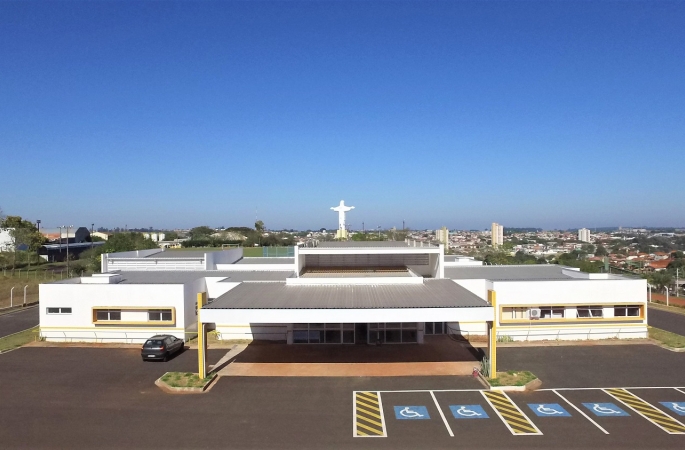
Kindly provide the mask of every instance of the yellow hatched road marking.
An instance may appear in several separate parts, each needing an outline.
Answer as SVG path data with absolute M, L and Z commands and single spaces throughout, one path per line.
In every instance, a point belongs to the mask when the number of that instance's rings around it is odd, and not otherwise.
M 628 407 L 669 434 L 685 434 L 685 425 L 663 412 L 626 389 L 615 389 L 603 389 L 603 391 L 610 395 Z
M 377 405 L 373 405 L 368 403 L 357 400 L 357 405 L 367 407 L 373 409 L 377 409 L 378 407 Z
M 378 427 L 382 427 L 382 425 L 381 423 L 358 414 L 356 415 L 357 419 L 359 419 L 365 421 L 373 425 Z
M 537 427 L 518 407 L 507 395 L 499 391 L 481 391 L 481 393 L 513 435 L 542 435 L 542 433 Z
M 353 414 L 354 430 L 353 436 L 358 437 L 386 437 L 385 421 L 382 410 L 382 404 L 378 392 L 354 392 L 354 410 Z
M 357 407 L 357 411 L 373 417 L 375 417 L 380 420 L 381 419 L 382 419 L 380 415 L 374 413 L 361 408 Z

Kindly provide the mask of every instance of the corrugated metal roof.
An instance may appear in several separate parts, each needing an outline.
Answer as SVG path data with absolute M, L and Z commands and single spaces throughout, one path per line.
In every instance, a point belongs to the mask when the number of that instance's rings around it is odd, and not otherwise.
M 200 278 L 209 277 L 225 277 L 225 282 L 262 281 L 283 281 L 295 273 L 291 271 L 188 271 L 123 271 L 118 273 L 122 276 L 121 284 L 184 284 Z
M 444 272 L 445 278 L 454 279 L 487 279 L 492 281 L 523 280 L 568 280 L 573 278 L 563 274 L 562 270 L 566 266 L 554 265 L 515 265 L 511 266 L 475 266 L 453 267 L 445 267 Z
M 235 264 L 294 264 L 294 258 L 290 257 L 244 257 L 236 262 Z
M 220 296 L 205 308 L 211 309 L 370 309 L 393 308 L 445 308 L 468 307 L 488 307 L 488 303 L 469 291 L 450 280 L 426 280 L 422 285 L 327 285 L 295 286 L 282 283 L 244 283 Z
M 390 247 L 411 248 L 406 242 L 402 241 L 327 241 L 323 242 L 320 242 L 316 248 L 362 248 L 375 247 L 386 248 Z M 424 247 L 429 247 L 428 245 L 424 245 Z M 416 248 L 421 248 L 417 246 Z

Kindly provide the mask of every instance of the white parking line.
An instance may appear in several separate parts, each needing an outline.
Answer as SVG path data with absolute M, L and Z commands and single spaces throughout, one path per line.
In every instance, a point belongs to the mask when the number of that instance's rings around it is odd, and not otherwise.
M 575 405 L 568 400 L 563 396 L 556 391 L 557 390 L 552 389 L 552 390 L 555 394 L 561 398 L 568 404 L 572 407 L 592 423 L 604 433 L 609 435 L 609 432 L 608 432 L 596 422 L 592 419 Z
M 444 414 L 438 402 L 436 397 L 433 392 L 434 391 L 430 391 L 430 395 L 431 395 L 435 403 L 435 405 L 438 410 L 448 432 L 451 437 L 454 437 L 454 434 L 450 427 Z
M 675 390 L 684 394 L 685 394 L 685 391 L 682 390 L 678 388 L 674 388 Z

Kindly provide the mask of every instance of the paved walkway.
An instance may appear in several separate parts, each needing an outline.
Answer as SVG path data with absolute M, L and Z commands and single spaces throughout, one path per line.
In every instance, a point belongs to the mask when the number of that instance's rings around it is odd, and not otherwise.
M 219 376 L 282 377 L 348 377 L 352 376 L 361 377 L 429 376 L 458 376 L 471 375 L 474 367 L 481 367 L 478 362 L 404 362 L 400 363 L 232 363 L 219 371 Z
M 479 351 L 466 342 L 454 340 L 447 336 L 427 336 L 424 344 L 390 345 L 288 345 L 281 343 L 256 342 L 248 345 L 242 344 L 235 344 L 224 357 L 214 365 L 220 376 L 295 376 L 299 377 L 318 376 L 372 376 L 403 376 L 470 375 L 474 367 L 479 366 Z

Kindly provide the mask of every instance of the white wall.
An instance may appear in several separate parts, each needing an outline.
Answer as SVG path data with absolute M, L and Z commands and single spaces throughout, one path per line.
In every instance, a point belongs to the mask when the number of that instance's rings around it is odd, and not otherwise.
M 102 255 L 101 262 L 101 272 L 107 272 L 112 269 L 109 268 L 109 258 L 143 258 L 150 255 L 158 253 L 162 251 L 162 249 L 157 248 L 155 249 L 141 250 L 125 252 L 111 253 L 106 253 Z
M 538 305 L 571 304 L 579 305 L 592 304 L 602 304 L 646 303 L 647 284 L 645 279 L 589 280 L 574 279 L 576 280 L 552 281 L 493 281 L 493 288 L 497 294 L 497 304 L 501 306 L 507 304 Z
M 240 247 L 227 250 L 223 250 L 219 252 L 207 252 L 205 255 L 206 258 L 205 263 L 205 270 L 215 270 L 218 264 L 232 264 L 234 263 L 243 257 L 243 248 Z
M 0 251 L 13 251 L 14 247 L 12 244 L 13 240 L 10 234 L 11 229 L 6 229 L 2 228 L 4 229 L 0 229 Z
M 255 323 L 251 324 L 233 325 L 216 324 L 217 337 L 221 340 L 265 340 L 286 341 L 289 326 L 286 324 L 270 324 Z
M 193 258 L 161 258 L 157 259 L 153 258 L 124 258 L 108 259 L 107 267 L 109 272 L 117 270 L 124 271 L 200 271 L 205 270 L 205 262 L 204 257 L 195 257 Z
M 39 289 L 40 302 L 39 309 L 41 336 L 51 341 L 120 342 L 140 342 L 157 333 L 172 334 L 180 338 L 185 338 L 186 318 L 184 312 L 184 285 L 146 285 L 124 284 L 40 284 Z M 143 306 L 165 308 L 173 307 L 176 311 L 176 322 L 172 325 L 138 325 L 94 324 L 92 318 L 92 307 L 110 307 L 120 309 Z M 46 313 L 48 307 L 72 307 L 72 314 L 56 315 Z
M 452 280 L 457 284 L 463 287 L 469 291 L 476 295 L 480 298 L 487 301 L 488 299 L 487 291 L 492 288 L 492 282 L 488 280 L 484 279 L 462 279 L 458 280 Z

